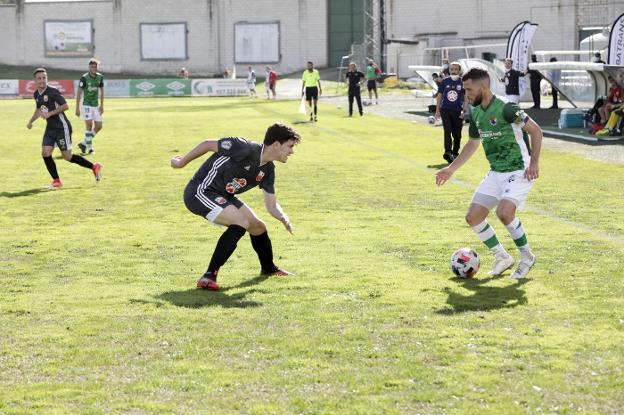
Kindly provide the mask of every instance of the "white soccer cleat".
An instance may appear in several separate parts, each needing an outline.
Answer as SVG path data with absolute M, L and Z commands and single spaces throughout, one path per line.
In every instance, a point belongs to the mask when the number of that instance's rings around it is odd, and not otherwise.
M 536 257 L 533 253 L 529 252 L 526 254 L 522 253 L 521 258 L 516 269 L 509 277 L 517 280 L 525 278 L 531 269 L 534 265 L 536 261 Z
M 507 253 L 503 255 L 495 257 L 495 261 L 493 265 L 492 271 L 489 272 L 488 275 L 495 276 L 499 276 L 505 271 L 510 268 L 514 265 L 515 261 L 513 257 Z

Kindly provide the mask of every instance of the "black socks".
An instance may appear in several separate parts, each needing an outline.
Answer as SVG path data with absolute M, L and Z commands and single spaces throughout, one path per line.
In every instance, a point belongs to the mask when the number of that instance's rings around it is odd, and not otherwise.
M 257 254 L 261 265 L 262 271 L 268 273 L 275 272 L 277 269 L 276 265 L 273 262 L 273 254 L 271 241 L 266 230 L 263 234 L 255 236 L 254 235 L 250 235 L 251 242 L 253 247 Z
M 59 178 L 57 170 L 56 165 L 51 155 L 46 157 L 44 155 L 43 159 L 47 169 L 49 173 L 54 180 L 58 180 Z
M 74 163 L 86 168 L 92 169 L 93 168 L 93 164 L 87 160 L 80 156 L 76 155 L 72 155 L 72 157 L 69 161 L 72 163 Z
M 230 225 L 219 239 L 208 267 L 208 269 L 204 276 L 216 281 L 218 270 L 229 258 L 236 248 L 238 241 L 243 237 L 246 232 L 245 228 L 238 225 Z

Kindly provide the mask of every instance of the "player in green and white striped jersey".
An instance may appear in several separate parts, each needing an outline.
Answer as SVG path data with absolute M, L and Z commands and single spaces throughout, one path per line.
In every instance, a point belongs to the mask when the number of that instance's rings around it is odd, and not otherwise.
M 78 89 L 76 95 L 76 107 L 75 114 L 85 121 L 85 137 L 78 145 L 83 154 L 88 153 L 90 154 L 94 152 L 92 144 L 93 138 L 102 128 L 102 115 L 104 111 L 104 87 L 103 76 L 97 71 L 99 63 L 96 59 L 89 60 L 89 71 L 81 76 Z
M 520 252 L 520 262 L 510 278 L 519 279 L 525 278 L 537 259 L 529 246 L 523 226 L 516 216 L 516 210 L 520 210 L 524 207 L 528 194 L 539 175 L 539 160 L 542 138 L 542 129 L 515 104 L 500 98 L 493 94 L 490 88 L 490 79 L 487 71 L 473 67 L 463 78 L 466 96 L 472 105 L 471 119 L 469 131 L 470 140 L 466 144 L 457 158 L 447 167 L 438 171 L 436 175 L 436 184 L 442 185 L 472 156 L 481 142 L 490 165 L 490 170 L 476 190 L 466 216 L 466 220 L 481 240 L 496 255 L 491 275 L 499 275 L 514 265 L 515 261 L 504 249 L 486 218 L 491 210 L 496 207 L 496 215 L 506 227 Z

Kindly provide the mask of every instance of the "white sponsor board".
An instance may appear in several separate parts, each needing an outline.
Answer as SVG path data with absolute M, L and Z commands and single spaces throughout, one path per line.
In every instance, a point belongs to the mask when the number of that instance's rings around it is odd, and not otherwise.
M 247 95 L 247 86 L 244 79 L 192 79 L 192 96 L 243 96 Z
M 45 43 L 45 52 L 46 56 L 84 56 L 88 57 L 92 56 L 93 50 L 93 24 L 91 20 L 79 21 L 44 21 Z
M 17 80 L 4 80 L 0 79 L 0 96 L 15 96 L 19 95 L 19 81 Z

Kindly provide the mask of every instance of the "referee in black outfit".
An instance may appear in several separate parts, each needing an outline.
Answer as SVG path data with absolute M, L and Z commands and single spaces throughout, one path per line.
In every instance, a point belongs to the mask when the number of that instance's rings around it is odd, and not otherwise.
M 363 116 L 363 110 L 362 106 L 360 90 L 360 86 L 364 83 L 365 79 L 365 75 L 360 71 L 358 71 L 355 63 L 351 62 L 349 66 L 350 70 L 345 74 L 348 84 L 348 90 L 349 112 L 349 117 L 351 117 L 353 112 L 353 102 L 355 98 L 358 106 L 360 116 Z

